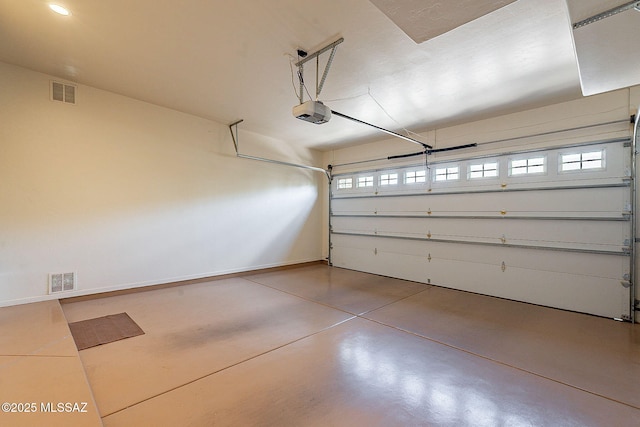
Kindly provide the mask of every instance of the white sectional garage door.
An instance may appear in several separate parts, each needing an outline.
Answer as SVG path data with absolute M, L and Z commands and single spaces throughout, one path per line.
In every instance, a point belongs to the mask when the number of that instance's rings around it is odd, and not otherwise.
M 332 183 L 330 225 L 331 234 L 330 261 L 336 266 L 532 303 L 614 318 L 628 318 L 630 311 L 629 276 L 630 272 L 631 222 L 630 141 L 618 139 L 542 150 L 506 153 L 490 157 L 472 158 L 386 169 L 334 175 Z

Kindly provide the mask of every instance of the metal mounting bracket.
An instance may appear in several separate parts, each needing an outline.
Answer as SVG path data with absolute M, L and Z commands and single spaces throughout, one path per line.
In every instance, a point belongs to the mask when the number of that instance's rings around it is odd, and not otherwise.
M 229 125 L 229 129 L 231 134 L 237 157 L 247 159 L 288 166 L 306 169 L 311 170 L 325 174 L 331 184 L 332 178 L 331 171 L 316 167 L 305 165 L 287 162 L 265 158 L 241 154 L 239 151 L 239 135 L 237 125 L 243 122 L 243 118 Z M 235 135 L 234 132 L 234 127 L 235 129 Z
M 316 59 L 316 100 L 317 100 L 322 90 L 335 55 L 336 47 L 344 41 L 342 37 L 313 53 L 308 55 L 294 64 L 298 69 L 298 75 L 300 82 L 300 90 L 298 96 L 301 105 L 304 101 L 304 95 L 303 91 L 304 81 L 304 64 L 312 59 Z M 319 56 L 330 49 L 331 51 L 327 64 L 326 64 L 321 78 L 319 78 Z
M 640 8 L 640 1 L 636 0 L 634 1 L 630 1 L 619 6 L 610 9 L 582 20 L 572 25 L 574 30 L 593 23 L 615 15 L 630 9 L 636 8 L 636 9 Z

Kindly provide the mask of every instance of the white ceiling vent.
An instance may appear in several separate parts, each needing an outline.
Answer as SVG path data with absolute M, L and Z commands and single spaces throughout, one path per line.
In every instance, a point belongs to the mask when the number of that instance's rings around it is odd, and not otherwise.
M 52 101 L 58 101 L 70 104 L 76 104 L 76 93 L 77 87 L 71 84 L 58 82 L 56 81 L 51 81 L 50 96 Z
M 49 294 L 52 294 L 62 292 L 66 292 L 76 290 L 76 284 L 77 280 L 75 271 L 68 273 L 51 273 L 49 276 Z

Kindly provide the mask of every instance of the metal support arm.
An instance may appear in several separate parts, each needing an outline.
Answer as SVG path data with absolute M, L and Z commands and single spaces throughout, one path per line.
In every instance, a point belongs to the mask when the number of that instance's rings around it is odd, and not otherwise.
M 229 129 L 231 134 L 235 149 L 237 157 L 252 160 L 260 161 L 275 164 L 306 169 L 311 170 L 325 174 L 331 183 L 332 177 L 330 171 L 325 169 L 311 166 L 287 162 L 265 158 L 241 154 L 239 151 L 239 136 L 237 126 L 244 121 L 241 119 L 229 125 Z M 235 128 L 235 135 L 234 132 L 234 126 Z
M 347 115 L 341 113 L 333 110 L 331 110 L 331 113 L 337 116 L 362 124 L 369 126 L 391 135 L 419 145 L 426 149 L 432 150 L 433 147 L 425 143 L 419 141 L 415 139 L 409 137 L 369 123 Z

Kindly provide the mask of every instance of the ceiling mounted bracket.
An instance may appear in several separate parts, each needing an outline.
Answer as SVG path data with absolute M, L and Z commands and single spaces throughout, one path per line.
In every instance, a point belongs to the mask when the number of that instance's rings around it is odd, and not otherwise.
M 275 164 L 305 169 L 323 173 L 327 178 L 330 184 L 332 181 L 331 167 L 327 170 L 317 167 L 282 161 L 260 157 L 252 156 L 239 153 L 239 138 L 238 125 L 245 120 L 241 119 L 228 125 L 229 129 L 235 149 L 236 157 L 241 158 Z
M 573 24 L 572 26 L 574 30 L 582 27 L 599 21 L 608 18 L 617 14 L 633 8 L 640 11 L 640 1 L 631 1 L 605 11 L 601 13 L 597 14 Z
M 229 127 L 232 138 L 236 153 L 237 155 L 239 152 L 239 135 L 237 126 L 245 120 L 241 119 L 229 125 Z M 235 135 L 234 132 L 234 127 L 235 129 Z
M 304 101 L 304 95 L 303 91 L 304 83 L 304 64 L 312 59 L 316 59 L 316 100 L 318 99 L 323 87 L 334 57 L 337 46 L 343 42 L 345 38 L 340 38 L 315 52 L 308 55 L 294 64 L 298 69 L 298 75 L 300 82 L 300 90 L 298 96 L 301 105 Z M 322 77 L 319 80 L 319 56 L 325 52 L 329 51 L 330 49 L 331 51 L 328 61 L 323 71 Z

